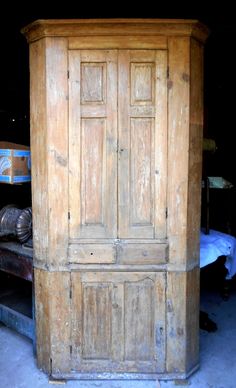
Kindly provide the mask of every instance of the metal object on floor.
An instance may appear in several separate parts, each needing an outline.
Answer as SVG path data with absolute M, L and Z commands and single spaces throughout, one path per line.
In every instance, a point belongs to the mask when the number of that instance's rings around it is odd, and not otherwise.
M 17 219 L 16 224 L 16 233 L 18 240 L 22 243 L 26 242 L 28 239 L 32 237 L 32 208 L 30 207 L 26 207 L 28 208 L 23 209 Z
M 11 204 L 4 207 L 0 210 L 0 236 L 4 236 L 11 235 L 16 236 L 19 242 L 24 243 L 32 237 L 32 208 L 28 207 L 24 209 L 20 209 L 15 205 Z

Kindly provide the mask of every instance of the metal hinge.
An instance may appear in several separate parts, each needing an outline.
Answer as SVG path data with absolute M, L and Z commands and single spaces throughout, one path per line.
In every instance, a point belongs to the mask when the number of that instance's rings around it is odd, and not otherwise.
M 168 217 L 168 208 L 166 206 L 166 213 L 165 211 L 166 217 L 167 219 Z
M 169 77 L 169 66 L 167 66 L 167 80 Z
M 72 287 L 70 287 L 69 296 L 70 299 L 72 299 Z
M 68 80 L 70 78 L 70 74 L 68 69 L 67 74 Z
M 68 212 L 68 220 L 70 220 L 70 212 Z

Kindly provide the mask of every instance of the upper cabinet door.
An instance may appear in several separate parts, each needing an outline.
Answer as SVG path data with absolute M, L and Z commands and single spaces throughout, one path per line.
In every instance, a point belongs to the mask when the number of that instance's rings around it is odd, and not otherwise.
M 117 232 L 117 50 L 88 50 L 74 50 L 69 52 L 69 183 L 70 232 L 70 238 L 117 238 Z
M 167 141 L 167 87 L 166 83 L 167 73 L 167 56 L 165 50 L 121 50 L 119 54 L 118 67 L 118 102 L 119 148 L 119 171 L 118 175 L 119 199 L 119 228 L 118 232 L 119 238 L 132 238 L 145 239 L 164 238 L 166 234 L 166 205 Z

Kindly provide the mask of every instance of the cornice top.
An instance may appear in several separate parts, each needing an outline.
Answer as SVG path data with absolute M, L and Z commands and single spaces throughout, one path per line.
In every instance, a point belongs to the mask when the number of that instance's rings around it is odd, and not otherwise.
M 139 36 L 153 36 L 157 35 L 168 36 L 191 36 L 204 43 L 209 34 L 209 29 L 203 24 L 197 20 L 185 19 L 130 19 L 53 19 L 37 20 L 23 28 L 21 31 L 25 36 L 28 42 L 30 43 L 45 37 L 65 37 L 88 36 L 128 36 L 132 35 Z

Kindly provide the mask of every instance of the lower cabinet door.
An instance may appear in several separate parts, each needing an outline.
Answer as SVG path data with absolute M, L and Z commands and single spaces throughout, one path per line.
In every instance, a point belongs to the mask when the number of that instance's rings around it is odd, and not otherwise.
M 73 272 L 72 278 L 72 370 L 84 373 L 106 372 L 147 373 L 164 372 L 165 366 L 165 273 L 133 272 Z

